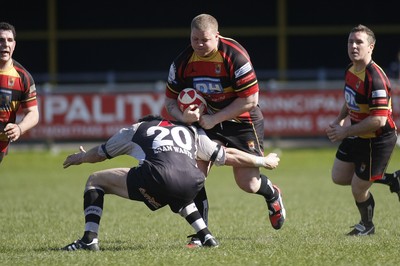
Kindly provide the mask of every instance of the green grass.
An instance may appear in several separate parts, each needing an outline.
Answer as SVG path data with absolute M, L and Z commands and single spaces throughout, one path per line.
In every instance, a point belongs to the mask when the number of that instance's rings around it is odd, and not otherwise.
M 89 164 L 62 169 L 62 163 L 68 152 L 27 151 L 11 150 L 0 167 L 0 265 L 201 265 L 398 265 L 400 238 L 399 227 L 400 203 L 395 195 L 389 193 L 388 187 L 376 184 L 372 189 L 376 203 L 375 216 L 376 234 L 368 237 L 348 237 L 344 234 L 360 219 L 349 187 L 340 187 L 331 182 L 330 171 L 335 152 L 334 148 L 315 149 L 282 149 L 280 166 L 274 171 L 262 170 L 282 189 L 287 213 L 287 220 L 283 228 L 277 231 L 270 226 L 266 207 L 261 196 L 246 194 L 235 185 L 230 167 L 214 167 L 207 181 L 207 186 L 210 204 L 210 229 L 220 241 L 220 247 L 216 249 L 185 249 L 186 237 L 193 231 L 181 217 L 171 212 L 167 207 L 153 213 L 140 202 L 129 201 L 110 195 L 106 196 L 104 210 L 100 230 L 101 252 L 61 252 L 57 249 L 80 237 L 83 231 L 83 191 L 87 176 L 93 171 L 111 167 L 134 165 L 135 161 L 128 157 L 123 157 L 97 164 Z M 399 168 L 400 153 L 397 147 L 388 170 L 393 171 Z

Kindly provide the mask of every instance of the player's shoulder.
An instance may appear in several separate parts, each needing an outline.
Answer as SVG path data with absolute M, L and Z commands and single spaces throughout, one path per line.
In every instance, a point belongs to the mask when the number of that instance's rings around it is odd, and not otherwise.
M 22 79 L 29 80 L 32 85 L 33 81 L 33 78 L 29 71 L 20 63 L 14 59 L 13 60 L 13 66 L 14 68 L 18 73 L 21 77 Z
M 231 38 L 225 37 L 220 36 L 220 38 L 219 51 L 223 53 L 232 59 L 233 58 L 240 60 L 250 61 L 250 57 L 246 49 L 237 41 Z
M 191 45 L 188 45 L 188 46 L 184 48 L 185 49 L 181 51 L 175 59 L 174 62 L 176 64 L 180 64 L 180 63 L 188 61 L 189 59 L 192 55 L 194 51 Z
M 235 39 L 223 36 L 219 36 L 220 42 L 223 47 L 226 46 L 226 48 L 237 50 L 245 50 L 245 48 L 236 40 Z
M 20 63 L 14 59 L 13 60 L 13 65 L 16 70 L 19 71 L 25 72 L 29 74 L 29 71 Z
M 390 82 L 385 72 L 378 64 L 373 61 L 372 61 L 366 66 L 366 70 L 365 73 L 368 78 L 366 79 L 372 79 L 373 83 L 381 85 L 384 84 L 390 87 Z
M 373 73 L 375 72 L 380 73 L 384 73 L 384 71 L 376 62 L 372 61 L 366 66 L 366 70 L 369 72 Z

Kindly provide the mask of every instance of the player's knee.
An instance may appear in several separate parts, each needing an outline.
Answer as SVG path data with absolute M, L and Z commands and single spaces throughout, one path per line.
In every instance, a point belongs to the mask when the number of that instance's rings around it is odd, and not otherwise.
M 96 173 L 92 173 L 88 178 L 86 185 L 87 189 L 89 187 L 102 187 L 104 182 L 103 182 L 101 173 L 99 172 L 94 172 Z

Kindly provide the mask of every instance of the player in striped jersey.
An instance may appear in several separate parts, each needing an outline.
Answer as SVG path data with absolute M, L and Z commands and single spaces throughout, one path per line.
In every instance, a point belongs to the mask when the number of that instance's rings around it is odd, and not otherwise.
M 17 141 L 23 133 L 34 127 L 39 122 L 39 114 L 37 104 L 35 84 L 31 75 L 24 67 L 12 58 L 13 53 L 16 45 L 16 32 L 14 26 L 5 22 L 0 22 L 0 164 L 7 152 L 10 141 L 11 142 Z M 21 121 L 16 122 L 17 112 L 21 106 L 23 113 Z
M 262 155 L 264 151 L 263 143 L 264 137 L 264 118 L 258 103 L 259 88 L 257 77 L 248 53 L 243 46 L 233 39 L 224 37 L 219 34 L 217 20 L 209 14 L 200 14 L 193 19 L 191 25 L 191 44 L 176 57 L 170 67 L 166 90 L 166 98 L 165 105 L 167 110 L 175 119 L 188 123 L 198 122 L 203 127 L 210 138 L 227 147 L 233 147 L 255 155 Z M 243 191 L 262 196 L 266 202 L 269 210 L 269 218 L 273 229 L 281 229 L 285 220 L 285 212 L 280 191 L 257 167 L 232 167 L 236 183 Z M 178 108 L 176 100 L 180 91 L 186 88 L 195 88 L 207 101 L 207 114 L 196 116 L 191 110 L 182 113 Z M 195 201 L 207 222 L 207 214 L 208 202 L 204 189 Z M 207 175 L 212 164 L 200 162 L 199 165 Z
M 374 234 L 375 230 L 373 219 L 375 202 L 370 189 L 371 185 L 375 182 L 389 185 L 392 192 L 399 193 L 399 171 L 392 174 L 385 174 L 389 161 L 397 140 L 397 131 L 392 112 L 392 95 L 390 82 L 383 70 L 372 60 L 372 55 L 376 41 L 373 31 L 363 25 L 359 25 L 351 30 L 348 39 L 348 56 L 352 61 L 346 70 L 344 92 L 345 102 L 338 116 L 329 126 L 326 131 L 331 142 L 342 141 L 337 151 L 332 171 L 332 179 L 335 184 L 351 186 L 353 196 L 361 217 L 360 221 L 348 235 L 362 236 Z M 344 123 L 347 118 L 350 123 Z

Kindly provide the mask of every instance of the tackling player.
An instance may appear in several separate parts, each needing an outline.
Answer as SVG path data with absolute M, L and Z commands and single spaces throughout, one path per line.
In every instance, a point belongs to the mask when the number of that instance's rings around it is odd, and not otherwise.
M 278 166 L 279 158 L 276 154 L 272 153 L 265 157 L 252 155 L 235 149 L 222 147 L 208 138 L 202 129 L 179 122 L 168 121 L 158 117 L 149 116 L 142 119 L 131 127 L 122 129 L 103 144 L 91 149 L 87 152 L 80 146 L 80 152 L 68 156 L 63 164 L 64 168 L 83 163 L 95 163 L 123 155 L 129 155 L 136 158 L 139 162 L 139 166 L 131 168 L 122 168 L 110 169 L 96 172 L 90 175 L 87 181 L 84 194 L 85 231 L 82 237 L 62 249 L 68 251 L 73 251 L 81 249 L 99 251 L 98 234 L 104 199 L 105 194 L 113 194 L 130 200 L 143 201 L 153 212 L 167 205 L 175 213 L 179 213 L 194 229 L 201 242 L 200 246 L 211 247 L 218 247 L 218 242 L 211 233 L 193 201 L 195 197 L 204 185 L 205 175 L 197 166 L 196 159 L 211 161 L 218 165 L 231 165 L 237 167 L 264 167 L 268 169 L 273 169 Z

